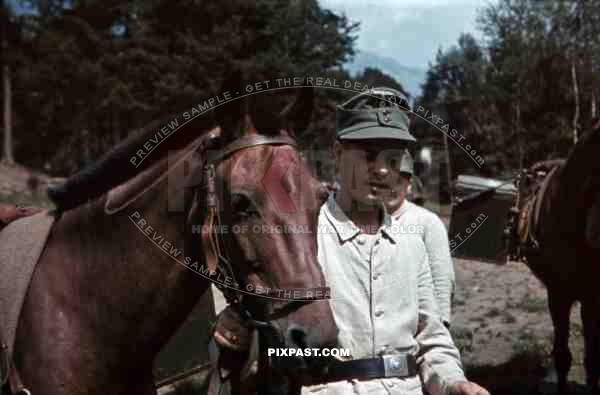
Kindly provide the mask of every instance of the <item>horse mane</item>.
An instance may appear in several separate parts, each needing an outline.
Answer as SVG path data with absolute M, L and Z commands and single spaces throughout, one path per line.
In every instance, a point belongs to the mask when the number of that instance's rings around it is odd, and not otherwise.
M 149 139 L 155 136 L 164 125 L 176 120 L 178 125 L 183 125 L 186 121 L 181 115 L 168 117 L 152 122 L 125 139 L 95 162 L 87 166 L 68 178 L 63 184 L 49 187 L 47 191 L 47 195 L 60 212 L 75 208 L 89 200 L 99 197 L 111 189 L 127 181 L 164 157 L 170 150 L 174 150 L 184 146 L 199 136 L 198 131 L 208 131 L 214 126 L 214 122 L 211 118 L 198 116 L 182 127 L 163 137 L 163 144 L 158 144 L 139 166 L 134 166 L 130 161 Z

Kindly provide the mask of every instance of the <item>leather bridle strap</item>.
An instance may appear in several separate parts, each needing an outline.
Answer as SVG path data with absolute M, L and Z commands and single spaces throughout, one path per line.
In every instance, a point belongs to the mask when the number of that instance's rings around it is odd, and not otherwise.
M 233 268 L 224 241 L 220 232 L 215 232 L 214 227 L 220 228 L 221 220 L 217 206 L 218 202 L 215 184 L 215 166 L 232 154 L 244 149 L 262 145 L 296 145 L 294 140 L 285 136 L 273 137 L 257 134 L 242 137 L 227 145 L 224 149 L 212 152 L 208 150 L 205 165 L 205 173 L 207 184 L 207 202 L 208 210 L 207 223 L 209 230 L 207 240 L 203 240 L 205 247 L 209 248 L 211 253 L 217 259 L 216 270 L 227 276 L 231 276 L 234 286 L 240 286 L 235 277 Z M 240 293 L 225 287 L 221 284 L 215 282 L 216 286 L 221 290 L 230 304 L 237 305 L 244 316 L 257 326 L 271 325 L 267 322 L 285 315 L 297 308 L 302 304 L 309 303 L 318 300 L 325 300 L 330 298 L 330 287 L 324 287 L 301 289 L 281 289 L 269 290 L 268 294 L 261 292 L 254 292 L 259 296 L 268 296 L 278 299 L 287 300 L 291 302 L 272 313 L 263 321 L 255 320 L 242 302 Z
M 12 359 L 9 355 L 9 349 L 7 344 L 3 340 L 0 335 L 0 358 L 2 358 L 0 369 L 0 373 L 3 377 L 0 377 L 0 393 L 3 387 L 8 381 L 8 385 L 11 395 L 31 395 L 31 392 L 24 386 Z
M 285 145 L 296 146 L 296 142 L 290 137 L 282 136 L 273 137 L 257 134 L 255 135 L 250 135 L 239 138 L 228 145 L 223 149 L 207 152 L 208 157 L 207 160 L 207 164 L 216 164 L 220 162 L 230 155 L 240 150 L 262 145 Z
M 19 374 L 12 362 L 9 372 L 8 380 L 11 392 L 14 395 L 31 395 L 31 393 L 23 384 Z
M 217 231 L 221 228 L 221 219 L 219 214 L 215 183 L 215 169 L 218 164 L 232 154 L 244 149 L 261 145 L 285 145 L 296 146 L 295 141 L 288 137 L 270 137 L 262 135 L 250 135 L 239 139 L 228 145 L 223 149 L 216 152 L 207 150 L 204 168 L 207 192 L 207 215 L 205 224 L 208 224 L 208 234 L 202 237 L 205 253 L 213 255 L 207 257 L 207 261 L 216 258 L 215 271 L 231 277 L 235 288 L 229 288 L 218 282 L 213 281 L 217 287 L 224 295 L 230 306 L 237 309 L 243 319 L 253 328 L 251 346 L 248 358 L 241 372 L 241 378 L 249 376 L 253 365 L 267 357 L 260 353 L 260 338 L 267 338 L 283 342 L 281 335 L 273 322 L 291 313 L 303 305 L 314 301 L 330 299 L 330 287 L 323 287 L 300 289 L 276 289 L 265 292 L 253 292 L 258 296 L 265 296 L 287 301 L 284 305 L 271 312 L 261 319 L 254 317 L 242 299 L 242 294 L 234 289 L 239 287 L 231 261 L 221 233 Z

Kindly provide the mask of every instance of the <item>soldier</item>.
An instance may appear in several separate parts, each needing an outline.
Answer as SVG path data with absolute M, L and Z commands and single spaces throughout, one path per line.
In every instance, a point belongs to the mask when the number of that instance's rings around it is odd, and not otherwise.
M 455 277 L 446 227 L 436 214 L 417 203 L 411 201 L 398 192 L 395 196 L 385 202 L 386 209 L 390 212 L 393 222 L 403 231 L 415 232 L 420 235 L 425 246 L 433 280 L 434 292 L 437 313 L 446 327 L 449 328 L 451 315 L 451 302 L 455 286 Z M 410 184 L 414 185 L 413 161 L 411 155 L 407 152 L 400 167 L 401 175 L 407 179 Z
M 318 258 L 332 293 L 331 306 L 339 331 L 338 346 L 350 350 L 349 360 L 337 360 L 330 364 L 327 374 L 314 378 L 313 385 L 302 388 L 303 393 L 324 394 L 423 394 L 423 387 L 430 394 L 490 395 L 485 389 L 465 378 L 459 353 L 440 317 L 434 296 L 430 265 L 422 235 L 399 232 L 385 206 L 402 208 L 408 189 L 412 167 L 405 147 L 416 139 L 408 132 L 409 121 L 406 101 L 400 92 L 385 88 L 376 88 L 360 94 L 337 108 L 337 140 L 333 148 L 340 187 L 321 208 L 319 223 L 329 226 L 333 231 L 318 233 Z M 217 325 L 216 341 L 225 346 L 244 334 L 234 334 L 224 319 L 221 325 Z

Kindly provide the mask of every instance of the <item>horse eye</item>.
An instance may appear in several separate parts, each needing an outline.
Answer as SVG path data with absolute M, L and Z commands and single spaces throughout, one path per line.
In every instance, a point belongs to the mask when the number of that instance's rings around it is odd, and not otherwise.
M 233 215 L 239 217 L 247 218 L 253 216 L 257 216 L 258 212 L 251 198 L 243 194 L 236 194 L 232 196 L 231 203 Z
M 260 261 L 256 260 L 253 260 L 249 262 L 249 265 L 252 270 L 256 272 L 261 270 L 263 267 L 262 263 Z

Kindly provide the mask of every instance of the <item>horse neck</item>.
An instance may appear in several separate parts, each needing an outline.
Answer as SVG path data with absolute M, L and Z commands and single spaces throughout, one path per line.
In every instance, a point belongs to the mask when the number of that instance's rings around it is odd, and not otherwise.
M 63 214 L 56 222 L 30 285 L 21 314 L 15 347 L 18 368 L 25 383 L 36 393 L 58 394 L 65 393 L 96 393 L 100 387 L 113 394 L 141 393 L 142 385 L 149 387 L 144 393 L 153 393 L 152 370 L 154 358 L 192 309 L 208 285 L 201 277 L 192 274 L 154 245 L 130 219 L 131 213 L 123 211 L 113 215 L 104 214 L 104 199 L 100 199 Z M 164 193 L 153 193 L 136 209 L 148 222 L 154 224 L 161 236 L 179 246 L 177 229 L 173 221 L 165 221 L 165 214 L 156 208 Z
M 49 246 L 48 254 L 54 270 L 60 265 L 75 295 L 64 295 L 69 302 L 78 304 L 74 311 L 82 310 L 86 312 L 75 320 L 86 320 L 80 324 L 86 328 L 93 328 L 94 334 L 106 342 L 102 347 L 115 347 L 120 350 L 119 362 L 127 364 L 127 358 L 152 359 L 184 320 L 206 289 L 209 283 L 201 277 L 187 270 L 181 262 L 185 256 L 184 241 L 182 229 L 184 213 L 167 213 L 168 181 L 165 179 L 123 210 L 111 215 L 106 214 L 104 209 L 106 197 L 65 213 L 56 225 L 54 240 Z

